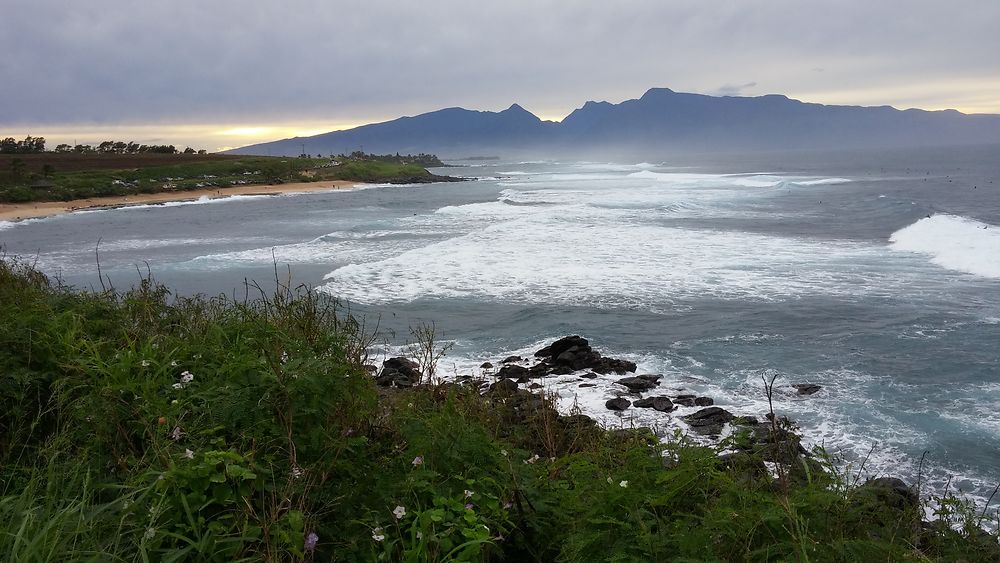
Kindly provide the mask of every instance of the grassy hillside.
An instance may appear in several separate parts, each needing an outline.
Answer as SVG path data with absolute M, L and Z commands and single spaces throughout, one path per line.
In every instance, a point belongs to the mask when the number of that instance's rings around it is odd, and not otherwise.
M 370 337 L 358 321 L 342 314 L 334 302 L 309 291 L 288 289 L 261 300 L 170 298 L 169 290 L 145 279 L 130 292 L 79 293 L 51 285 L 43 275 L 18 262 L 0 260 L 0 560 L 5 561 L 772 561 L 997 561 L 1000 555 L 996 537 L 978 532 L 979 511 L 949 497 L 934 523 L 921 523 L 919 504 L 894 490 L 858 485 L 820 459 L 774 476 L 751 454 L 720 459 L 719 451 L 737 446 L 697 447 L 680 435 L 662 445 L 646 430 L 601 431 L 581 416 L 558 416 L 544 397 L 495 389 L 483 396 L 471 385 L 422 385 L 409 390 L 377 389 L 365 365 Z M 426 330 L 416 355 L 426 360 L 439 352 Z
M 44 153 L 37 155 L 13 155 L 0 158 L 0 202 L 65 201 L 95 197 L 203 189 L 223 189 L 234 186 L 329 180 L 345 180 L 363 182 L 397 182 L 432 181 L 439 179 L 420 166 L 387 162 L 349 160 L 335 167 L 328 158 L 237 157 L 221 155 L 66 155 L 56 153 Z M 19 158 L 22 164 L 14 164 Z

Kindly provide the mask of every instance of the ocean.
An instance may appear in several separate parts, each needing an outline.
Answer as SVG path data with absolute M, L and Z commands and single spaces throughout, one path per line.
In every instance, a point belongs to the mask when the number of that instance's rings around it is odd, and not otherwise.
M 432 323 L 439 343 L 451 346 L 437 368 L 442 377 L 480 374 L 480 364 L 515 354 L 527 355 L 556 338 L 579 333 L 604 355 L 635 360 L 641 373 L 663 374 L 660 391 L 705 394 L 736 415 L 763 415 L 768 409 L 761 378 L 776 376 L 775 410 L 798 423 L 809 445 L 823 445 L 847 471 L 868 474 L 894 475 L 914 483 L 919 469 L 924 492 L 960 491 L 983 504 L 1000 479 L 1000 145 L 937 149 L 668 156 L 653 162 L 469 161 L 433 172 L 477 178 L 464 183 L 393 186 L 280 196 L 252 196 L 80 213 L 0 225 L 0 243 L 8 253 L 26 257 L 47 273 L 77 287 L 100 287 L 97 266 L 117 288 L 129 287 L 148 271 L 179 293 L 245 296 L 248 279 L 267 289 L 286 277 L 340 298 L 352 313 L 381 328 L 390 352 L 414 340 L 409 329 Z M 643 408 L 614 414 L 603 406 L 615 394 L 614 376 L 600 377 L 588 388 L 572 374 L 543 381 L 565 410 L 578 409 L 610 426 L 649 426 L 667 435 L 693 407 L 666 414 Z M 812 396 L 798 396 L 791 384 L 818 383 L 823 389 Z

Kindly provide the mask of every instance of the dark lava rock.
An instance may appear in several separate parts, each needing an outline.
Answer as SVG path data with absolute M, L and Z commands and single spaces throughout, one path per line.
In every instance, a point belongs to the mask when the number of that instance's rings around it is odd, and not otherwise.
M 592 387 L 596 387 L 597 385 L 593 383 L 582 383 L 578 386 L 582 388 Z
M 695 401 L 697 397 L 694 395 L 686 395 L 678 395 L 673 398 L 673 402 L 677 405 L 688 407 L 696 406 Z
M 673 410 L 674 406 L 668 397 L 662 396 L 655 397 L 645 398 L 633 402 L 633 406 L 639 408 L 652 408 L 660 412 L 669 412 Z
M 589 369 L 600 374 L 616 373 L 623 374 L 635 371 L 636 365 L 632 362 L 618 359 L 602 357 L 600 353 L 592 349 L 587 340 L 579 336 L 568 336 L 555 341 L 550 345 L 535 352 L 535 356 L 543 359 L 543 363 L 550 364 L 552 374 L 561 374 L 584 369 Z
M 622 411 L 628 408 L 632 403 L 627 399 L 619 397 L 620 398 L 611 399 L 606 402 L 606 408 L 610 410 Z
M 720 433 L 724 424 L 732 420 L 735 417 L 730 412 L 718 407 L 709 407 L 700 410 L 690 415 L 683 417 L 685 421 L 689 424 L 694 431 L 703 434 L 715 435 Z
M 533 383 L 528 386 L 529 389 L 538 389 L 543 387 L 544 386 L 538 383 Z
M 386 386 L 409 387 L 419 384 L 422 377 L 418 364 L 411 360 L 401 357 L 397 357 L 384 360 L 381 372 L 376 378 L 376 383 L 381 386 Z
M 817 392 L 822 389 L 822 386 L 815 384 L 792 384 L 792 387 L 796 389 L 799 395 L 811 395 Z
M 635 392 L 647 390 L 656 387 L 661 376 L 655 375 L 641 375 L 639 376 L 629 377 L 618 380 L 616 383 L 626 386 L 630 391 Z
M 494 367 L 492 363 L 488 362 L 484 362 L 480 367 L 482 369 L 491 369 Z
M 491 395 L 512 395 L 518 393 L 518 385 L 516 382 L 509 379 L 499 379 L 495 384 L 490 385 L 488 393 Z
M 714 405 L 714 399 L 707 397 L 697 397 L 694 401 L 695 406 L 710 406 Z
M 524 377 L 529 377 L 530 373 L 528 369 L 522 366 L 516 365 L 505 365 L 497 371 L 497 377 L 502 378 L 518 379 Z
M 365 364 L 363 367 L 366 371 L 370 373 L 374 373 L 378 371 L 378 370 L 377 366 L 370 364 Z
M 501 361 L 500 363 L 504 364 L 515 363 L 523 361 L 523 358 L 519 356 L 514 355 L 506 358 Z
M 535 352 L 535 357 L 557 357 L 571 348 L 576 347 L 579 349 L 590 349 L 589 343 L 586 339 L 575 335 L 562 338 L 557 340 L 550 345 L 543 348 Z
M 598 377 L 597 373 L 589 372 L 587 373 L 581 374 L 580 377 L 586 379 L 593 379 Z

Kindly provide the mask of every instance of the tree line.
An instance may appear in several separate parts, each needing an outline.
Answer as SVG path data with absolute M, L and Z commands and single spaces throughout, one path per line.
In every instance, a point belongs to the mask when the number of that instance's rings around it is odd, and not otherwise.
M 95 145 L 81 144 L 72 145 L 63 143 L 56 146 L 53 152 L 60 153 L 99 154 L 145 154 L 149 153 L 164 154 L 206 154 L 206 150 L 196 150 L 190 147 L 180 150 L 175 145 L 150 145 L 131 142 L 108 140 Z M 28 154 L 45 152 L 45 138 L 28 136 L 23 141 L 17 141 L 12 137 L 0 138 L 0 154 Z

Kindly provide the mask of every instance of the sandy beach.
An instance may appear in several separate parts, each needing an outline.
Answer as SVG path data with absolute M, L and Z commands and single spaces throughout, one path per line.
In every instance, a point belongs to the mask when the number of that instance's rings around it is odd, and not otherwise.
M 347 189 L 360 185 L 355 181 L 331 181 L 290 183 L 275 185 L 253 185 L 223 188 L 194 190 L 83 199 L 79 200 L 48 202 L 31 202 L 20 204 L 0 204 L 0 220 L 11 221 L 49 216 L 89 209 L 195 200 L 205 197 L 213 199 L 244 195 L 273 195 L 287 193 L 321 191 L 335 189 Z

